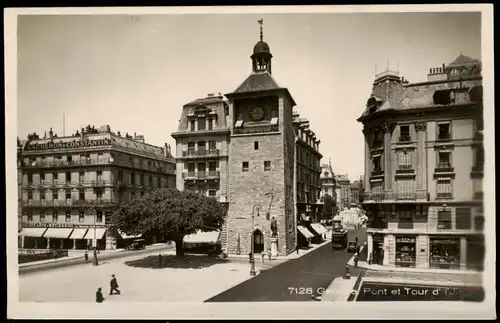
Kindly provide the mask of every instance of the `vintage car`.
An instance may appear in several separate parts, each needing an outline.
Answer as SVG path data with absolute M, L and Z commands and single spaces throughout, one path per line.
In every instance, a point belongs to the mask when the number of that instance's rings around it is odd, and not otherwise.
M 145 249 L 145 239 L 135 239 L 128 247 L 127 249 L 130 250 L 140 250 Z

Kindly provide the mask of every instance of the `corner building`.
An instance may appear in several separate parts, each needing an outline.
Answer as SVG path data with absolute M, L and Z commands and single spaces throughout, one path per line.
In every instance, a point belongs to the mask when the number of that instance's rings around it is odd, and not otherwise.
M 131 136 L 112 133 L 108 125 L 97 129 L 89 126 L 71 136 L 59 137 L 50 130 L 48 137 L 40 138 L 35 134 L 30 135 L 21 148 L 18 158 L 18 169 L 22 175 L 20 198 L 22 217 L 22 229 L 19 234 L 21 248 L 73 249 L 84 249 L 93 244 L 95 236 L 98 249 L 112 249 L 122 247 L 123 239 L 131 238 L 116 231 L 110 222 L 111 217 L 119 202 L 139 197 L 153 188 L 168 187 L 175 187 L 175 162 L 168 145 L 161 147 L 146 144 L 143 136 L 137 135 Z M 154 243 L 158 237 L 151 237 Z
M 358 121 L 363 123 L 365 139 L 365 186 L 363 205 L 369 218 L 367 233 L 369 261 L 375 264 L 391 267 L 436 268 L 449 269 L 483 269 L 484 254 L 482 182 L 484 161 L 484 150 L 482 142 L 483 116 L 481 62 L 461 55 L 450 64 L 431 69 L 426 82 L 410 83 L 394 71 L 385 71 L 376 77 L 371 95 L 367 102 L 366 109 Z

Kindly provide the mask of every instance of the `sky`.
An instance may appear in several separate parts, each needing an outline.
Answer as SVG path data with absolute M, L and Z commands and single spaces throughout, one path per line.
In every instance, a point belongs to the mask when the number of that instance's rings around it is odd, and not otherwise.
M 98 126 L 108 124 L 114 132 L 144 134 L 147 143 L 161 146 L 167 143 L 175 148 L 175 141 L 170 135 L 177 130 L 183 104 L 213 93 L 229 93 L 236 89 L 252 71 L 250 57 L 254 45 L 259 39 L 258 19 L 264 19 L 264 40 L 269 44 L 273 58 L 273 76 L 280 86 L 288 88 L 295 101 L 300 115 L 310 121 L 310 127 L 321 141 L 322 164 L 330 160 L 335 174 L 347 174 L 353 181 L 364 173 L 364 141 L 361 124 L 357 122 L 371 93 L 375 72 L 382 72 L 389 65 L 412 83 L 426 81 L 429 69 L 449 63 L 462 54 L 481 60 L 481 13 L 453 12 L 434 13 L 371 13 L 249 14 L 129 15 L 40 15 L 20 16 L 18 20 L 18 67 L 17 72 L 18 134 L 21 139 L 34 132 L 42 136 L 51 127 L 58 136 L 69 135 L 87 124 Z

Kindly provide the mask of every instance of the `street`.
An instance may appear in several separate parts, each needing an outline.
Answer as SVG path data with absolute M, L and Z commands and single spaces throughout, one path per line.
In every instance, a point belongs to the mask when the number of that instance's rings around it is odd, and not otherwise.
M 264 271 L 253 279 L 246 281 L 220 294 L 207 300 L 206 302 L 248 302 L 265 301 L 269 302 L 280 301 L 312 301 L 312 295 L 316 296 L 320 294 L 328 287 L 335 277 L 343 276 L 347 262 L 354 255 L 344 250 L 337 250 L 333 251 L 330 242 L 322 247 L 302 257 L 288 261 L 273 268 Z M 349 231 L 349 241 L 353 240 L 357 236 L 360 244 L 364 243 L 366 239 L 366 230 L 363 228 L 357 231 Z M 354 278 L 360 270 L 351 268 L 351 274 Z

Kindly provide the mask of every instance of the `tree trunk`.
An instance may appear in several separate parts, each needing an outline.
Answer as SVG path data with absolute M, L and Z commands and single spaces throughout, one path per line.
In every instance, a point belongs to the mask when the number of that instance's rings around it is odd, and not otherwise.
M 181 257 L 184 256 L 183 242 L 183 238 L 181 235 L 180 237 L 176 237 L 175 241 L 176 251 L 176 255 L 177 257 Z

